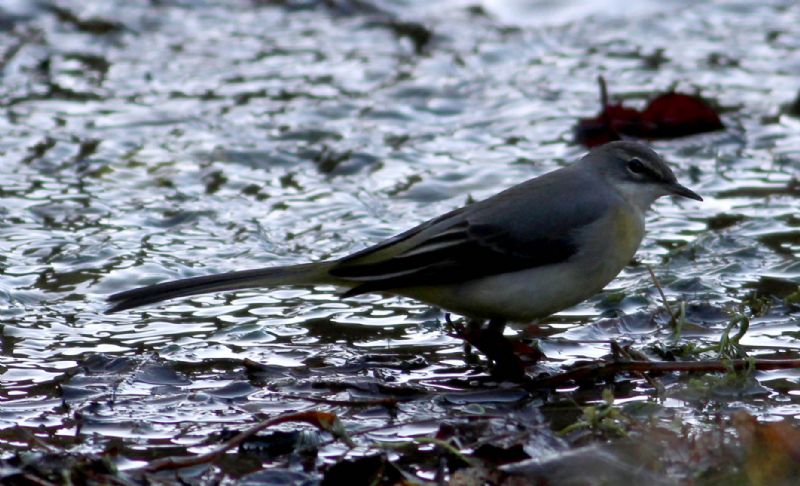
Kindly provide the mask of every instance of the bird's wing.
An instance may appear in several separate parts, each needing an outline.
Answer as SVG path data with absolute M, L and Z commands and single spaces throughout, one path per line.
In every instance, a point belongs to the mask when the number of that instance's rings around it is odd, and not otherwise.
M 444 285 L 566 261 L 579 251 L 575 238 L 578 231 L 602 216 L 609 203 L 595 191 L 586 191 L 580 180 L 573 181 L 545 176 L 520 185 L 481 202 L 459 209 L 421 225 L 384 242 L 342 259 L 328 271 L 332 276 L 356 283 L 345 296 L 370 292 L 420 286 Z

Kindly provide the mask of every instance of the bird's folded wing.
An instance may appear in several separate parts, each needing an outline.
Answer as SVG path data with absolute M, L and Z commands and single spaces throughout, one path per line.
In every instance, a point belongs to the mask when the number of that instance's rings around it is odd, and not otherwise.
M 329 272 L 332 276 L 356 283 L 345 296 L 377 291 L 422 286 L 444 285 L 566 261 L 579 251 L 574 237 L 580 230 L 600 217 L 603 209 L 590 197 L 576 203 L 583 208 L 576 210 L 575 204 L 547 205 L 520 205 L 515 193 L 505 195 L 507 201 L 497 201 L 488 205 L 479 203 L 474 207 L 466 207 L 421 225 L 396 237 L 340 260 Z

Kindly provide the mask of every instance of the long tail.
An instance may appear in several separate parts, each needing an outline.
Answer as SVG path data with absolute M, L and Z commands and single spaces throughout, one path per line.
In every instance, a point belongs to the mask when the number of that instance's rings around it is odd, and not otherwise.
M 107 314 L 175 298 L 220 291 L 287 285 L 305 285 L 323 283 L 336 283 L 337 279 L 330 276 L 328 272 L 334 262 L 320 262 L 286 266 L 272 267 L 202 276 L 166 282 L 121 292 L 112 295 L 106 300 L 113 305 L 106 311 Z

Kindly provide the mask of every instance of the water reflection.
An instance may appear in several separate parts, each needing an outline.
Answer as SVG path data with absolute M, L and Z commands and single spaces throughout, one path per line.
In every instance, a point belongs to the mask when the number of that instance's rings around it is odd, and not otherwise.
M 789 301 L 800 283 L 798 221 L 798 120 L 778 110 L 796 95 L 796 66 L 800 64 L 797 7 L 793 2 L 706 4 L 661 15 L 662 6 L 649 1 L 629 18 L 610 16 L 590 2 L 570 2 L 551 15 L 541 13 L 542 2 L 485 2 L 485 16 L 456 0 L 388 6 L 396 17 L 431 25 L 434 35 L 423 51 L 365 11 L 343 16 L 322 6 L 297 8 L 254 2 L 163 3 L 157 6 L 124 2 L 62 2 L 82 18 L 117 18 L 120 25 L 98 34 L 79 22 L 60 20 L 47 3 L 8 7 L 0 25 L 3 79 L 0 154 L 0 313 L 4 318 L 0 368 L 2 428 L 48 426 L 64 437 L 76 430 L 55 386 L 60 381 L 73 407 L 86 408 L 82 434 L 196 445 L 217 423 L 239 424 L 255 413 L 310 409 L 315 403 L 280 396 L 281 384 L 307 379 L 309 369 L 322 381 L 348 381 L 355 376 L 453 392 L 445 403 L 415 403 L 400 412 L 399 419 L 443 414 L 448 406 L 463 406 L 511 400 L 514 394 L 471 389 L 493 384 L 465 365 L 461 342 L 448 335 L 439 312 L 404 299 L 368 296 L 342 301 L 327 287 L 203 296 L 113 316 L 102 315 L 104 297 L 113 292 L 170 278 L 327 258 L 355 250 L 461 204 L 561 166 L 582 152 L 569 143 L 575 119 L 597 111 L 595 75 L 605 73 L 623 98 L 672 87 L 701 92 L 722 105 L 729 132 L 655 144 L 705 199 L 702 205 L 660 200 L 648 222 L 649 234 L 634 263 L 603 294 L 550 319 L 539 331 L 519 327 L 511 331 L 522 337 L 541 334 L 551 364 L 609 356 L 609 340 L 628 340 L 643 348 L 670 339 L 645 262 L 655 268 L 669 300 L 689 302 L 684 339 L 706 344 L 716 342 L 730 315 L 755 294 L 768 300 L 768 309 L 754 320 L 742 343 L 757 356 L 793 356 L 798 345 L 798 301 Z M 757 374 L 769 394 L 760 404 L 780 415 L 797 414 L 796 374 Z M 78 362 L 101 355 L 129 360 L 130 370 L 92 368 Z M 262 388 L 233 385 L 254 382 L 242 363 L 249 359 L 268 368 Z M 156 362 L 181 378 L 156 384 L 144 372 Z M 686 420 L 703 421 L 685 398 L 667 398 Z M 429 433 L 428 425 L 388 432 L 393 437 Z M 321 388 L 326 396 L 352 396 L 327 384 Z M 360 427 L 366 411 L 348 425 Z

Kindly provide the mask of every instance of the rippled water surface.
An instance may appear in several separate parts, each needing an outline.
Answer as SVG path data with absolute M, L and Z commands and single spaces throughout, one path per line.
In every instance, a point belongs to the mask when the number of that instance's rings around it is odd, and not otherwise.
M 754 357 L 797 357 L 800 340 L 800 120 L 790 107 L 800 88 L 800 7 L 795 1 L 643 2 L 536 1 L 281 2 L 277 1 L 6 2 L 0 5 L 0 305 L 3 350 L 0 362 L 0 450 L 19 448 L 23 428 L 68 442 L 80 430 L 86 450 L 102 450 L 111 439 L 122 438 L 133 466 L 154 446 L 172 452 L 201 444 L 209 433 L 245 422 L 254 414 L 320 408 L 306 396 L 336 398 L 371 395 L 376 383 L 390 382 L 453 394 L 404 406 L 395 419 L 428 418 L 434 422 L 390 431 L 393 438 L 429 434 L 440 418 L 479 406 L 500 409 L 525 397 L 512 388 L 470 384 L 487 373 L 466 364 L 461 341 L 447 334 L 442 312 L 409 300 L 368 295 L 341 301 L 332 287 L 249 291 L 192 298 L 106 316 L 104 298 L 114 292 L 167 279 L 341 256 L 467 202 L 566 164 L 585 151 L 571 141 L 574 123 L 599 111 L 596 76 L 604 75 L 613 94 L 640 108 L 650 94 L 672 89 L 699 93 L 721 109 L 726 131 L 655 143 L 683 182 L 704 196 L 705 202 L 660 199 L 648 219 L 648 235 L 634 262 L 603 293 L 532 328 L 519 327 L 509 332 L 523 338 L 541 335 L 548 366 L 607 356 L 611 339 L 643 345 L 670 341 L 658 294 L 644 264 L 652 265 L 672 303 L 684 302 L 690 326 L 683 341 L 714 344 L 735 310 L 752 314 L 751 329 L 741 342 Z M 799 372 L 758 373 L 762 393 L 719 401 L 719 407 L 742 407 L 761 417 L 800 417 Z M 705 423 L 708 410 L 695 407 L 678 380 L 668 383 L 666 407 L 688 423 Z M 386 424 L 386 412 L 366 410 L 341 414 L 350 430 Z M 634 400 L 647 400 L 644 384 L 628 393 Z M 334 387 L 331 382 L 356 383 L 356 388 Z

